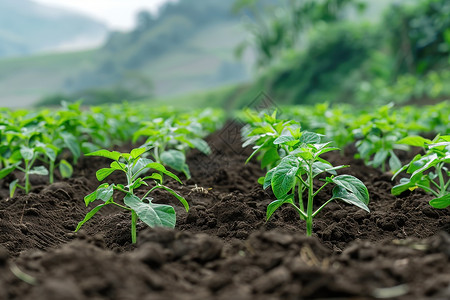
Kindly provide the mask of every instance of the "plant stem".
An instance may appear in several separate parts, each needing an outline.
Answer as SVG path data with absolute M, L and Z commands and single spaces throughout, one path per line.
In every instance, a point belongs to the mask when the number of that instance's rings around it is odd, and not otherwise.
M 426 186 L 418 184 L 415 185 L 420 188 L 421 188 L 426 191 L 432 194 L 437 197 L 440 197 L 438 193 L 430 188 Z
M 298 182 L 298 190 L 299 206 L 301 210 L 302 208 L 302 211 L 304 211 L 303 194 L 303 184 L 300 182 Z
M 113 202 L 111 203 L 126 210 L 132 211 L 133 210 L 129 208 L 119 204 L 115 202 Z
M 446 191 L 445 190 L 445 184 L 442 172 L 443 163 L 441 163 L 437 165 L 436 168 L 438 174 L 439 180 L 439 186 L 440 190 L 439 192 L 439 196 L 444 196 Z
M 312 229 L 313 199 L 313 195 L 314 197 L 313 190 L 313 181 L 312 164 L 309 164 L 308 179 L 308 187 L 307 185 L 308 191 L 308 196 L 307 213 L 306 226 L 307 236 L 311 236 L 312 234 Z
M 131 227 L 132 243 L 135 244 L 136 242 L 136 226 L 138 217 L 135 211 L 133 209 L 132 212 L 132 216 Z
M 335 199 L 332 198 L 330 199 L 326 202 L 319 208 L 314 212 L 312 216 L 315 217 L 327 204 L 333 200 Z
M 136 242 L 136 234 L 137 236 L 136 230 L 136 226 L 138 218 L 137 214 L 136 213 L 133 209 L 131 209 L 132 217 L 131 223 L 131 227 L 132 243 L 135 244 Z M 127 172 L 127 181 L 129 188 L 128 194 L 129 192 L 132 196 L 133 195 L 132 180 L 132 172 L 131 167 L 128 167 Z
M 301 219 L 306 220 L 307 216 L 299 207 L 294 204 L 296 203 L 291 203 L 292 206 L 296 209 L 299 214 L 301 218 Z
M 29 161 L 25 161 L 25 193 L 28 194 L 30 190 L 31 186 L 30 188 L 29 175 L 29 170 L 30 172 L 29 167 L 30 169 L 29 165 Z
M 49 166 L 49 182 L 51 185 L 54 181 L 54 168 L 55 164 L 54 161 L 50 161 Z
M 313 195 L 314 198 L 328 183 L 329 182 L 325 182 Z

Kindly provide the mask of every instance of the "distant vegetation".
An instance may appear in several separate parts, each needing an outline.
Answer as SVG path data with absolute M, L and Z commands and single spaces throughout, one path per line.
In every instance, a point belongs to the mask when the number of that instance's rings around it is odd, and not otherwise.
M 81 98 L 87 103 L 114 102 L 126 99 L 130 101 L 155 97 L 164 98 L 177 96 L 187 93 L 248 81 L 253 60 L 251 51 L 246 52 L 244 60 L 240 61 L 234 56 L 235 49 L 248 35 L 241 25 L 241 16 L 231 13 L 232 1 L 218 1 L 183 0 L 167 4 L 156 18 L 144 10 L 137 17 L 137 27 L 129 32 L 113 32 L 102 47 L 93 51 L 59 55 L 54 60 L 46 56 L 38 56 L 26 60 L 32 68 L 26 70 L 11 68 L 13 65 L 22 64 L 22 59 L 6 60 L 0 61 L 0 100 L 7 105 L 26 105 L 39 99 L 42 104 L 59 104 L 61 100 L 74 101 Z M 76 56 L 80 59 L 78 64 L 71 59 Z
M 165 60 L 165 68 L 184 68 L 183 72 L 195 77 L 197 72 L 205 68 L 205 72 L 197 79 L 202 81 L 201 88 L 216 86 L 231 81 L 235 82 L 246 78 L 246 70 L 244 65 L 233 61 L 233 48 L 239 43 L 230 36 L 213 36 L 218 32 L 211 32 L 206 37 L 206 45 L 201 45 L 202 41 L 198 39 L 198 34 L 214 27 L 219 31 L 221 26 L 226 26 L 228 30 L 233 29 L 239 21 L 239 17 L 231 13 L 232 1 L 211 1 L 183 0 L 176 3 L 170 3 L 164 6 L 156 18 L 144 10 L 137 15 L 137 26 L 130 32 L 113 32 L 109 37 L 103 47 L 98 50 L 100 59 L 94 67 L 83 71 L 66 81 L 65 89 L 76 97 L 85 94 L 91 94 L 92 90 L 98 91 L 108 89 L 112 91 L 120 90 L 126 94 L 128 100 L 138 99 L 151 94 L 152 90 L 150 80 L 159 81 L 160 74 L 154 72 L 155 66 L 160 60 Z M 179 85 L 161 89 L 170 93 L 183 91 L 183 87 Z M 218 56 L 220 60 L 200 60 L 198 64 L 192 64 L 201 56 L 212 56 Z M 230 39 L 231 46 L 226 44 L 224 49 L 220 49 L 220 45 L 224 42 L 218 39 Z M 184 56 L 182 60 L 177 62 L 177 58 L 180 54 Z M 227 49 L 228 53 L 224 55 L 218 52 Z M 211 46 L 219 42 L 219 47 L 215 49 Z M 155 92 L 161 92 L 160 84 L 155 84 L 159 89 Z M 214 72 L 207 71 L 210 67 Z
M 318 102 L 368 104 L 437 102 L 450 96 L 450 58 L 450 1 L 440 0 L 395 1 L 381 0 L 377 3 L 366 0 L 247 0 L 225 1 L 181 0 L 164 7 L 157 18 L 146 12 L 139 13 L 136 28 L 129 32 L 113 32 L 102 47 L 96 50 L 49 57 L 42 56 L 30 61 L 34 71 L 21 69 L 22 60 L 0 61 L 0 91 L 14 96 L 7 102 L 44 95 L 40 105 L 58 104 L 62 99 L 72 102 L 82 98 L 85 104 L 93 104 L 143 100 L 152 105 L 167 104 L 197 106 L 211 105 L 232 108 L 246 106 L 263 91 L 279 104 L 313 104 Z M 235 54 L 241 54 L 241 61 L 236 61 Z M 253 81 L 249 74 L 253 69 Z
M 319 102 L 347 102 L 361 104 L 381 104 L 390 102 L 403 103 L 409 102 L 440 100 L 450 95 L 450 88 L 448 84 L 450 77 L 450 2 L 443 0 L 432 0 L 408 1 L 388 7 L 379 22 L 373 23 L 362 22 L 361 19 L 342 17 L 351 12 L 364 10 L 364 2 L 353 0 L 332 0 L 320 1 L 307 0 L 303 1 L 284 1 L 288 8 L 279 11 L 275 9 L 256 12 L 265 16 L 264 22 L 265 26 L 253 31 L 253 46 L 256 50 L 262 75 L 257 78 L 255 83 L 242 90 L 239 97 L 234 100 L 238 106 L 243 106 L 255 95 L 262 90 L 268 93 L 277 101 L 282 103 L 311 104 Z M 241 0 L 237 3 L 244 3 L 241 9 L 251 9 L 253 1 Z M 293 21 L 301 21 L 300 25 Z
M 27 0 L 0 0 L 0 57 L 16 56 L 33 54 L 41 51 L 54 49 L 76 39 L 83 39 L 89 41 L 100 41 L 106 34 L 106 27 L 102 24 L 87 17 L 68 11 L 47 6 L 41 5 L 35 2 Z

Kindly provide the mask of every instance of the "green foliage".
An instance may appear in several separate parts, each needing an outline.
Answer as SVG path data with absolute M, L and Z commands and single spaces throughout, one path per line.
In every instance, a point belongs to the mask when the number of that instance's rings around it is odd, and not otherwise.
M 320 102 L 370 104 L 384 105 L 392 102 L 400 104 L 415 103 L 437 99 L 441 100 L 450 95 L 448 84 L 449 49 L 450 33 L 449 29 L 450 7 L 446 0 L 422 0 L 418 1 L 405 1 L 387 9 L 385 16 L 376 23 L 364 23 L 358 19 L 344 17 L 351 15 L 352 8 L 358 10 L 356 1 L 289 1 L 290 4 L 269 6 L 269 13 L 264 14 L 260 9 L 254 18 L 254 27 L 249 28 L 254 37 L 254 47 L 258 55 L 260 65 L 266 66 L 254 84 L 247 88 L 235 103 L 246 105 L 248 99 L 262 89 L 283 104 L 312 104 Z M 244 1 L 239 1 L 239 7 L 259 7 L 256 1 Z M 329 16 L 324 13 L 328 7 L 333 7 L 337 10 Z M 293 18 L 297 10 L 301 14 L 307 14 L 302 18 Z M 324 9 L 314 14 L 315 9 L 323 5 Z M 298 35 L 299 27 L 303 33 Z M 328 2 L 335 4 L 327 7 Z
M 86 109 L 81 107 L 81 102 L 71 103 L 63 102 L 60 110 L 51 110 L 45 109 L 38 111 L 19 110 L 13 111 L 6 109 L 0 110 L 0 179 L 5 177 L 12 173 L 16 177 L 18 172 L 23 172 L 25 177 L 16 180 L 11 177 L 10 182 L 11 198 L 17 188 L 23 188 L 27 194 L 31 189 L 29 174 L 48 175 L 50 184 L 54 182 L 54 175 L 59 173 L 60 177 L 67 178 L 73 174 L 73 168 L 82 154 L 130 141 L 134 134 L 144 132 L 151 129 L 159 130 L 167 135 L 155 135 L 159 140 L 152 144 L 149 137 L 148 145 L 152 148 L 158 144 L 158 162 L 162 162 L 176 170 L 190 175 L 185 160 L 184 153 L 189 148 L 198 148 L 208 154 L 209 147 L 201 138 L 207 134 L 216 130 L 223 122 L 224 112 L 217 110 L 207 109 L 185 113 L 173 109 L 163 108 L 156 109 L 141 105 L 127 104 L 92 107 Z M 165 150 L 171 150 L 166 153 L 159 157 Z M 148 120 L 157 120 L 154 124 Z
M 423 147 L 426 154 L 417 154 L 410 162 L 405 165 L 394 174 L 393 179 L 403 172 L 409 173 L 409 178 L 401 178 L 400 183 L 393 187 L 391 191 L 393 195 L 398 195 L 407 190 L 412 190 L 420 188 L 433 195 L 434 198 L 430 201 L 430 205 L 436 208 L 443 209 L 450 206 L 450 179 L 449 181 L 450 172 L 448 168 L 450 161 L 450 136 L 437 136 L 433 141 L 419 136 L 409 136 L 398 142 L 409 145 Z
M 401 150 L 406 151 L 410 149 L 404 145 L 398 144 L 399 140 L 409 134 L 405 125 L 399 122 L 400 119 L 396 112 L 391 112 L 392 105 L 388 105 L 380 108 L 372 114 L 367 114 L 365 118 L 361 118 L 358 123 L 357 128 L 353 130 L 353 135 L 357 140 L 356 145 L 358 153 L 357 157 L 364 159 L 365 163 L 374 167 L 380 167 L 384 173 L 388 164 L 388 170 L 395 172 L 401 167 L 401 163 L 394 150 Z
M 117 103 L 121 103 L 124 101 L 134 101 L 142 99 L 142 98 L 151 96 L 151 88 L 147 89 L 141 93 L 138 93 L 136 89 L 131 89 L 120 86 L 115 86 L 108 88 L 92 88 L 65 95 L 60 93 L 46 96 L 38 101 L 35 106 L 39 107 L 58 106 L 62 100 L 70 103 L 74 103 L 77 101 L 82 100 L 85 105 L 96 105 Z M 149 87 L 152 85 L 148 82 Z
M 377 40 L 375 33 L 370 26 L 361 25 L 357 27 L 350 23 L 342 23 L 337 25 L 319 27 L 312 37 L 308 47 L 305 51 L 290 56 L 286 56 L 279 69 L 271 74 L 269 90 L 281 99 L 286 98 L 297 104 L 312 104 L 325 101 L 336 102 L 348 102 L 348 98 L 351 94 L 353 87 L 348 87 L 347 82 L 352 79 L 348 76 L 354 69 L 359 67 L 369 56 L 370 50 L 375 44 Z
M 271 187 L 276 198 L 278 198 L 267 206 L 266 219 L 269 220 L 273 213 L 284 204 L 290 204 L 295 208 L 301 219 L 306 220 L 306 232 L 309 237 L 312 233 L 313 219 L 330 201 L 340 200 L 357 206 L 368 211 L 369 196 L 367 188 L 360 180 L 350 175 L 337 175 L 336 171 L 349 166 L 334 166 L 329 162 L 319 156 L 323 154 L 338 149 L 330 146 L 330 142 L 322 142 L 322 136 L 313 132 L 301 131 L 299 124 L 292 121 L 276 119 L 276 112 L 270 116 L 266 114 L 262 117 L 252 116 L 251 127 L 243 133 L 248 136 L 247 143 L 256 143 L 254 151 L 250 158 L 259 151 L 262 165 L 270 168 L 264 178 L 260 180 L 265 188 Z M 314 212 L 313 206 L 315 197 L 327 184 L 334 184 L 333 196 Z M 318 189 L 314 190 L 314 179 L 326 173 L 331 174 Z M 304 193 L 306 193 L 306 205 L 304 201 Z
M 362 2 L 354 0 L 334 0 L 316 1 L 312 0 L 294 1 L 258 1 L 238 0 L 234 5 L 234 11 L 242 11 L 251 17 L 252 23 L 248 24 L 249 30 L 253 34 L 253 39 L 252 43 L 257 53 L 258 59 L 257 63 L 261 66 L 266 65 L 276 59 L 286 51 L 298 47 L 302 39 L 302 34 L 319 23 L 333 23 L 344 18 L 344 10 L 350 7 L 355 7 L 362 8 Z
M 450 95 L 450 85 L 446 84 L 450 81 L 450 71 L 446 70 L 431 71 L 424 75 L 418 75 L 406 74 L 398 76 L 394 83 L 382 77 L 373 79 L 368 81 L 362 81 L 355 91 L 355 102 L 362 104 L 366 103 L 381 104 L 392 102 L 397 104 L 414 103 L 420 104 L 427 100 L 436 99 L 442 99 Z
M 410 135 L 417 135 L 423 133 L 433 134 L 450 132 L 450 107 L 448 102 L 443 102 L 439 104 L 419 107 L 413 106 L 407 106 L 397 107 L 391 104 L 369 111 L 346 105 L 332 105 L 328 103 L 323 103 L 312 106 L 290 106 L 280 107 L 283 114 L 282 121 L 269 115 L 263 116 L 249 110 L 242 111 L 239 116 L 244 122 L 252 124 L 244 127 L 243 135 L 246 140 L 245 145 L 254 143 L 256 151 L 252 156 L 257 155 L 262 163 L 262 168 L 269 166 L 270 158 L 279 159 L 285 151 L 278 146 L 274 148 L 269 140 L 268 144 L 263 144 L 268 139 L 274 140 L 282 134 L 284 126 L 291 131 L 295 127 L 308 131 L 322 134 L 325 141 L 332 142 L 334 146 L 343 149 L 356 146 L 356 157 L 364 160 L 366 164 L 379 168 L 385 171 L 396 172 L 401 166 L 398 155 L 409 149 L 409 145 L 399 144 L 400 140 Z
M 149 122 L 143 122 L 141 128 L 133 133 L 133 143 L 143 136 L 147 138 L 142 146 L 151 150 L 151 156 L 155 161 L 171 168 L 176 171 L 184 173 L 187 179 L 191 177 L 189 168 L 186 162 L 186 151 L 193 148 L 197 149 L 205 154 L 210 154 L 211 150 L 209 146 L 202 138 L 208 131 L 208 129 L 216 129 L 218 119 L 215 119 L 213 115 L 206 117 L 205 111 L 197 117 L 187 115 L 185 119 L 181 114 L 177 117 L 171 117 L 166 119 L 162 118 L 156 118 Z
M 102 208 L 107 205 L 115 205 L 131 212 L 131 228 L 132 242 L 136 244 L 136 226 L 139 219 L 151 227 L 161 226 L 175 228 L 176 218 L 175 210 L 170 205 L 156 204 L 152 202 L 153 198 L 148 197 L 151 192 L 157 189 L 162 189 L 174 195 L 183 205 L 188 212 L 189 206 L 186 200 L 169 187 L 163 185 L 163 177 L 167 176 L 181 183 L 180 179 L 174 174 L 166 170 L 164 166 L 149 159 L 140 157 L 148 150 L 145 148 L 137 148 L 128 153 L 120 153 L 116 151 L 100 150 L 86 154 L 88 156 L 98 156 L 107 158 L 113 160 L 109 168 L 104 168 L 100 169 L 96 172 L 96 176 L 99 181 L 104 180 L 115 171 L 124 172 L 126 176 L 127 180 L 126 184 L 113 183 L 113 184 L 104 183 L 98 186 L 96 190 L 84 198 L 86 206 L 95 201 L 100 200 L 104 202 L 91 210 L 78 225 L 75 231 L 77 231 Z M 147 180 L 152 180 L 154 184 L 141 198 L 135 195 L 135 190 L 143 185 L 148 186 Z M 125 194 L 123 201 L 124 205 L 115 202 L 114 197 L 114 191 L 118 191 Z M 143 175 L 151 170 L 155 170 L 152 174 L 148 176 Z
M 396 74 L 408 73 L 415 74 L 423 74 L 432 69 L 439 69 L 443 64 L 448 66 L 450 50 L 449 30 L 450 26 L 450 5 L 448 1 L 442 0 L 421 0 L 415 2 L 412 6 L 409 2 L 404 5 L 396 5 L 393 9 L 389 9 L 383 21 L 384 24 L 389 24 L 389 29 L 385 32 L 389 41 L 388 43 L 390 52 L 395 58 L 395 70 Z

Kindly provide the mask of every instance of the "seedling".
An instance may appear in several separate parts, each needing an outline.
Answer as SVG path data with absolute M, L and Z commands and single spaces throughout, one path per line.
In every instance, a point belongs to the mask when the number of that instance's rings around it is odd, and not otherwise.
M 406 151 L 410 148 L 406 145 L 397 143 L 399 140 L 408 135 L 408 131 L 405 127 L 399 120 L 396 113 L 391 111 L 393 105 L 387 105 L 382 107 L 373 114 L 369 114 L 359 119 L 359 127 L 353 130 L 353 134 L 357 140 L 356 145 L 358 152 L 357 157 L 363 159 L 367 165 L 370 165 L 376 168 L 381 167 L 382 172 L 389 171 L 395 172 L 401 167 L 401 163 L 394 150 Z
M 407 190 L 413 190 L 419 187 L 435 197 L 429 202 L 432 207 L 442 209 L 450 206 L 450 182 L 449 178 L 450 174 L 447 164 L 450 163 L 450 135 L 445 136 L 438 136 L 432 141 L 419 136 L 410 136 L 399 141 L 407 145 L 424 147 L 425 155 L 418 154 L 408 163 L 401 168 L 394 174 L 393 179 L 403 172 L 410 174 L 410 178 L 402 178 L 399 184 L 393 187 L 391 191 L 393 195 L 398 195 Z
M 9 184 L 10 196 L 12 199 L 17 188 L 23 189 L 28 194 L 32 187 L 30 181 L 30 175 L 48 175 L 49 173 L 47 168 L 43 166 L 35 166 L 36 161 L 45 157 L 55 157 L 52 149 L 39 142 L 35 142 L 36 137 L 41 136 L 41 131 L 37 127 L 25 128 L 21 128 L 21 130 L 13 131 L 9 131 L 6 133 L 8 141 L 14 146 L 10 148 L 8 157 L 3 160 L 7 162 L 7 166 L 0 171 L 0 178 L 3 178 L 15 170 L 18 170 L 24 173 L 23 181 L 23 185 L 19 184 L 19 179 L 14 180 Z
M 324 153 L 339 149 L 337 148 L 329 147 L 330 142 L 325 143 L 321 143 L 321 136 L 315 133 L 305 131 L 300 133 L 298 139 L 296 135 L 288 134 L 279 137 L 272 142 L 276 145 L 283 145 L 287 146 L 288 154 L 275 167 L 268 171 L 264 179 L 263 187 L 267 189 L 270 185 L 273 192 L 277 199 L 268 205 L 266 213 L 266 220 L 268 221 L 275 211 L 284 204 L 290 204 L 295 208 L 301 219 L 306 221 L 306 234 L 311 237 L 313 225 L 313 218 L 329 203 L 334 200 L 341 200 L 347 203 L 358 206 L 368 212 L 369 195 L 366 187 L 360 180 L 353 176 L 349 175 L 337 175 L 336 170 L 344 168 L 349 166 L 343 165 L 334 167 L 331 163 L 320 157 Z M 314 199 L 321 190 L 329 184 L 335 184 L 332 192 L 333 196 L 315 211 L 313 209 Z M 327 172 L 332 175 L 323 179 L 324 183 L 316 190 L 314 190 L 314 179 L 318 176 Z M 306 207 L 303 199 L 304 191 L 307 194 L 306 199 Z
M 204 135 L 201 124 L 192 120 L 184 123 L 179 120 L 174 120 L 172 117 L 166 120 L 159 118 L 145 124 L 140 130 L 136 131 L 133 137 L 135 143 L 140 136 L 146 136 L 147 138 L 143 146 L 151 150 L 150 155 L 156 162 L 169 167 L 179 172 L 183 172 L 188 180 L 191 176 L 190 171 L 186 161 L 186 150 L 190 148 L 195 148 L 206 154 L 210 154 L 211 151 L 209 146 L 201 137 Z
M 299 123 L 294 121 L 281 120 L 276 117 L 277 112 L 275 111 L 270 115 L 266 114 L 260 115 L 250 110 L 245 110 L 245 116 L 246 120 L 249 124 L 242 129 L 242 135 L 244 139 L 243 147 L 254 144 L 253 148 L 254 150 L 245 163 L 248 163 L 254 156 L 258 154 L 258 158 L 261 162 L 261 168 L 269 170 L 275 166 L 283 157 L 287 155 L 289 145 L 281 143 L 275 145 L 274 141 L 278 138 L 283 135 L 289 134 L 293 136 L 299 137 L 301 127 Z
M 126 184 L 114 184 L 103 183 L 93 192 L 84 198 L 86 206 L 98 199 L 104 202 L 91 210 L 78 225 L 75 231 L 77 231 L 103 207 L 112 204 L 131 212 L 131 227 L 132 243 L 136 243 L 136 226 L 139 218 L 150 227 L 155 227 L 160 226 L 174 228 L 176 223 L 176 216 L 174 208 L 170 205 L 158 204 L 152 203 L 152 198 L 148 197 L 150 193 L 157 189 L 162 189 L 167 191 L 177 198 L 188 212 L 189 206 L 185 199 L 170 188 L 162 184 L 164 175 L 171 177 L 181 184 L 180 180 L 176 175 L 165 169 L 163 165 L 146 158 L 140 157 L 148 150 L 145 148 L 137 148 L 128 153 L 120 153 L 116 151 L 100 150 L 87 154 L 87 156 L 96 156 L 105 157 L 113 160 L 109 168 L 102 168 L 96 172 L 96 177 L 100 182 L 116 171 L 120 171 L 125 173 L 127 180 Z M 140 198 L 135 194 L 135 190 L 143 185 L 149 186 L 146 180 L 153 180 L 155 185 L 146 192 L 144 196 Z M 123 201 L 124 206 L 113 199 L 114 191 L 118 191 L 124 194 Z M 157 171 L 148 176 L 140 177 L 145 173 L 152 169 Z

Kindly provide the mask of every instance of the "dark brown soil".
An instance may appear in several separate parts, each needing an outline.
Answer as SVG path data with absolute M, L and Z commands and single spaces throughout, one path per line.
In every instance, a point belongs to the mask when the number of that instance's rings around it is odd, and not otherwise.
M 35 183 L 35 189 L 28 195 L 19 194 L 11 200 L 7 198 L 8 180 L 1 181 L 0 220 L 0 299 L 121 299 L 308 299 L 313 298 L 356 299 L 380 298 L 399 299 L 450 299 L 450 209 L 438 210 L 428 206 L 429 196 L 417 190 L 399 197 L 390 196 L 390 175 L 364 165 L 361 161 L 335 153 L 326 157 L 335 164 L 351 164 L 342 172 L 356 175 L 368 186 L 371 197 L 370 214 L 341 202 L 331 203 L 315 219 L 313 238 L 305 237 L 305 226 L 294 210 L 286 206 L 277 211 L 269 222 L 265 223 L 265 209 L 274 198 L 270 192 L 263 190 L 256 180 L 263 174 L 257 162 L 243 163 L 252 150 L 240 148 L 239 127 L 230 123 L 207 139 L 214 152 L 209 158 L 194 150 L 187 156 L 193 177 L 182 186 L 168 183 L 189 201 L 191 208 L 187 214 L 173 197 L 164 192 L 154 193 L 155 202 L 175 205 L 178 217 L 176 229 L 150 229 L 140 223 L 137 247 L 130 243 L 130 215 L 116 207 L 104 208 L 77 233 L 72 232 L 88 210 L 82 198 L 96 188 L 95 170 L 106 165 L 107 161 L 90 157 L 80 160 L 74 178 L 50 185 Z M 324 189 L 316 198 L 317 206 L 327 200 L 331 190 Z M 120 175 L 113 175 L 109 181 L 124 181 Z

